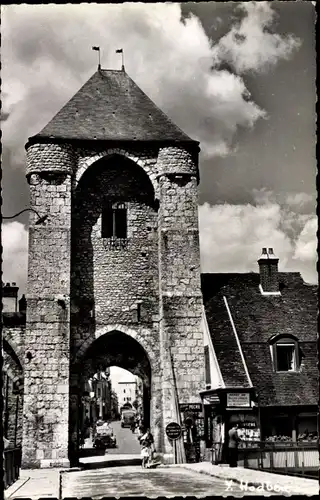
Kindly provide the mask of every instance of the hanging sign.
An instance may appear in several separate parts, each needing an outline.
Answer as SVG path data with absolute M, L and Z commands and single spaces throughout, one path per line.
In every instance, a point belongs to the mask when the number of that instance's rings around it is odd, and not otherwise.
M 167 437 L 171 440 L 175 440 L 180 438 L 181 434 L 181 427 L 178 423 L 172 422 L 166 426 L 166 431 Z
M 244 407 L 250 407 L 250 394 L 248 393 L 227 393 L 227 407 L 237 407 L 235 408 Z
M 202 404 L 200 403 L 182 403 L 179 405 L 181 413 L 182 412 L 188 411 L 193 412 L 202 412 Z
M 220 400 L 218 395 L 214 394 L 215 395 L 206 395 L 203 400 L 203 404 L 206 405 L 214 404 L 216 403 L 220 403 Z

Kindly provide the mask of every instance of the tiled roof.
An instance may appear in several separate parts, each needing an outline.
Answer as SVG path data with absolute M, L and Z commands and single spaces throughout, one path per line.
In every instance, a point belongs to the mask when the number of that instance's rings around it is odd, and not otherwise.
M 97 71 L 43 129 L 40 133 L 29 139 L 42 138 L 80 140 L 133 141 L 161 141 L 188 142 L 197 146 L 198 142 L 191 139 L 162 112 L 153 102 L 136 84 L 125 71 L 109 70 L 102 70 Z
M 205 308 L 208 326 L 224 382 L 228 387 L 249 387 L 248 381 L 237 343 L 223 298 L 219 291 L 208 303 L 205 303 Z
M 214 317 L 220 317 L 221 298 L 223 294 L 227 299 L 252 382 L 260 394 L 260 401 L 262 405 L 317 404 L 318 392 L 317 357 L 317 286 L 305 285 L 299 273 L 279 273 L 279 280 L 281 296 L 262 296 L 259 290 L 260 276 L 256 273 L 230 274 L 202 274 L 202 288 L 208 324 L 222 373 L 224 379 L 231 369 L 233 376 L 238 376 L 239 381 L 243 379 L 243 374 L 237 375 L 237 362 L 234 368 L 229 367 L 233 364 L 232 358 L 226 359 L 219 353 L 222 348 L 226 349 L 229 342 L 229 332 L 230 328 L 227 323 L 222 324 L 223 329 L 218 335 Z M 298 338 L 300 347 L 303 354 L 303 366 L 300 373 L 276 373 L 273 369 L 270 351 L 268 342 L 271 337 L 278 334 L 293 334 Z

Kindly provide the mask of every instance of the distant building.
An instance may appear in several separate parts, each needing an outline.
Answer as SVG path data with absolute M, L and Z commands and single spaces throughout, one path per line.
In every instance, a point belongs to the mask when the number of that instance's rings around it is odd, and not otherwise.
M 2 283 L 2 312 L 17 312 L 18 310 L 18 292 L 19 288 L 16 284 L 15 282 L 9 283 L 10 282 L 6 283 L 7 284 Z
M 92 379 L 92 389 L 94 393 L 95 404 L 96 408 L 96 417 L 102 418 L 104 420 L 111 419 L 111 389 L 110 372 L 110 368 L 107 368 L 103 371 L 97 372 Z
M 137 379 L 132 381 L 122 381 L 118 382 L 118 400 L 120 408 L 120 411 L 123 405 L 128 405 L 128 403 L 132 406 L 136 398 L 137 383 Z
M 119 416 L 119 410 L 118 397 L 115 391 L 113 390 L 111 390 L 111 419 L 113 420 L 118 418 Z

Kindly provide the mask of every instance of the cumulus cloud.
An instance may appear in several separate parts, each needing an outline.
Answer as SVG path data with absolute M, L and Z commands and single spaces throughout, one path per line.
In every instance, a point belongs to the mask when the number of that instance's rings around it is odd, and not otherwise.
M 296 242 L 295 248 L 295 252 L 293 258 L 298 259 L 302 261 L 306 261 L 314 263 L 315 261 L 317 246 L 316 234 L 317 232 L 318 221 L 316 215 L 307 221 Z
M 279 223 L 279 227 L 291 240 L 293 244 L 294 244 L 308 221 L 313 218 L 316 210 L 316 203 L 315 196 L 304 192 L 291 193 L 281 192 L 282 191 L 276 193 L 266 189 L 253 189 L 253 197 L 256 205 L 272 206 L 279 206 L 281 213 L 281 217 Z
M 248 72 L 265 72 L 275 65 L 281 59 L 289 59 L 292 55 L 301 45 L 301 40 L 291 34 L 285 35 L 280 35 L 272 31 L 276 15 L 270 2 L 247 2 L 238 5 L 238 10 L 243 12 L 245 15 L 238 23 L 234 24 L 228 33 L 220 39 L 218 43 L 214 46 L 213 52 L 215 64 L 218 65 L 227 63 L 235 71 L 240 74 Z
M 126 71 L 156 103 L 184 130 L 193 138 L 200 140 L 203 154 L 207 156 L 226 155 L 235 149 L 236 132 L 240 128 L 252 128 L 259 119 L 268 117 L 266 112 L 253 101 L 242 77 L 224 69 L 212 68 L 212 63 L 217 57 L 217 46 L 213 46 L 197 17 L 192 15 L 182 21 L 180 4 L 125 4 L 119 5 L 106 4 L 54 5 L 29 6 L 21 5 L 3 7 L 2 36 L 2 75 L 5 106 L 11 113 L 3 128 L 4 144 L 12 149 L 16 160 L 22 162 L 24 157 L 23 145 L 29 135 L 36 135 L 93 73 L 97 54 L 90 49 L 92 45 L 100 45 L 102 52 L 102 67 L 120 68 L 121 60 L 115 53 L 115 48 L 124 47 Z M 242 24 L 262 30 L 267 22 L 261 20 L 263 11 L 271 18 L 272 7 L 242 6 L 247 15 Z M 265 54 L 265 38 L 259 38 L 255 46 L 256 53 Z M 219 50 L 219 59 L 227 60 L 229 55 Z M 221 41 L 221 48 L 231 36 L 232 30 Z M 278 50 L 277 57 L 287 57 L 284 51 Z M 236 51 L 239 45 L 232 41 Z
M 257 262 L 263 247 L 273 247 L 276 254 L 279 258 L 279 269 L 283 271 L 295 271 L 300 272 L 306 282 L 317 283 L 317 275 L 315 267 L 316 257 L 316 229 L 317 219 L 313 214 L 305 215 L 303 219 L 297 214 L 275 202 L 268 201 L 265 203 L 238 205 L 221 204 L 212 206 L 206 203 L 199 207 L 200 245 L 202 272 L 242 272 L 257 271 Z M 295 227 L 293 223 L 294 216 L 299 222 Z
M 20 288 L 20 293 L 25 293 L 26 289 L 28 253 L 28 232 L 23 224 L 16 222 L 7 223 L 2 225 L 2 258 L 4 263 L 2 280 L 5 282 L 10 282 L 15 281 Z
M 258 120 L 267 118 L 267 113 L 253 101 L 241 73 L 251 70 L 261 71 L 292 55 L 300 42 L 291 35 L 278 35 L 271 32 L 274 15 L 271 3 L 249 3 L 239 5 L 238 10 L 243 17 L 215 46 L 205 32 L 198 18 L 192 15 L 182 21 L 180 4 L 117 4 L 11 5 L 2 7 L 2 91 L 4 115 L 3 127 L 3 146 L 9 150 L 8 158 L 11 166 L 24 163 L 24 144 L 28 137 L 39 132 L 54 115 L 90 77 L 97 67 L 96 53 L 91 50 L 92 44 L 101 46 L 103 68 L 121 68 L 121 59 L 114 50 L 123 46 L 126 71 L 147 94 L 188 134 L 201 142 L 202 154 L 209 157 L 227 155 L 236 148 L 237 131 L 242 128 L 253 128 Z M 294 206 L 307 207 L 306 194 L 293 194 L 285 213 L 285 197 L 281 202 L 266 192 L 258 193 L 255 205 L 204 205 L 200 207 L 200 218 L 203 270 L 241 271 L 253 268 L 263 246 L 273 246 L 279 254 L 284 266 L 287 256 L 293 255 L 295 242 L 311 217 L 306 208 L 303 218 L 296 217 Z M 23 288 L 26 278 L 27 238 L 23 226 L 13 223 L 4 225 L 3 245 L 8 249 L 3 256 L 7 280 L 20 282 Z M 20 241 L 21 250 L 10 251 L 14 241 Z M 20 261 L 19 267 L 12 263 Z

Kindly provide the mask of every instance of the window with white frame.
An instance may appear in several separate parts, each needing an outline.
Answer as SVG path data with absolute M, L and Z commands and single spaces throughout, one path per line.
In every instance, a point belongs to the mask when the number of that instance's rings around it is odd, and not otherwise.
M 271 351 L 274 367 L 275 372 L 294 372 L 299 371 L 299 348 L 297 339 L 293 337 L 278 336 L 278 337 L 272 340 L 271 347 Z

